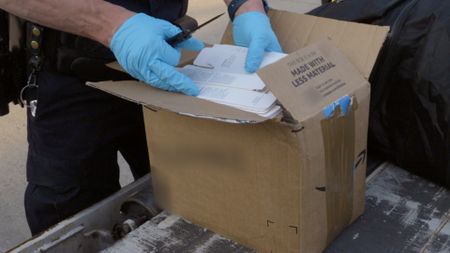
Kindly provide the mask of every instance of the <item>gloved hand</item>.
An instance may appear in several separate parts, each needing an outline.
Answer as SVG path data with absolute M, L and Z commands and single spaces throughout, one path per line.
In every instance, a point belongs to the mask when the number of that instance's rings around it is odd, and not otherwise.
M 272 29 L 268 16 L 260 12 L 255 11 L 251 11 L 235 17 L 233 24 L 233 36 L 235 44 L 239 46 L 248 47 L 249 49 L 246 61 L 246 65 L 245 67 L 247 72 L 254 73 L 260 66 L 264 56 L 264 52 L 274 51 L 275 52 L 283 52 L 275 34 Z
M 174 92 L 181 92 L 190 95 L 195 96 L 199 94 L 199 88 L 193 81 L 186 76 L 178 72 L 175 67 L 179 62 L 181 55 L 178 49 L 183 48 L 193 51 L 201 50 L 204 46 L 203 42 L 192 38 L 177 45 L 177 49 L 170 46 L 165 40 L 177 34 L 181 31 L 179 28 L 164 20 L 154 18 L 144 14 L 136 14 L 123 23 L 114 35 L 109 46 L 122 67 L 132 76 L 144 82 L 161 89 Z

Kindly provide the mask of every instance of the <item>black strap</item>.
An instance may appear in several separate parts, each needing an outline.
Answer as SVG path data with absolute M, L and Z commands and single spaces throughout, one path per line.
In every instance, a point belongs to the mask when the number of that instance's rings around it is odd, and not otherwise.
M 228 13 L 231 21 L 233 21 L 235 17 L 237 11 L 242 5 L 248 1 L 249 0 L 232 0 L 228 6 Z M 266 14 L 269 10 L 269 7 L 266 0 L 262 0 Z
M 33 23 L 28 22 L 27 25 L 27 33 L 26 31 L 27 37 L 27 48 L 30 55 L 30 59 L 29 62 L 31 70 L 31 71 L 35 70 L 33 71 L 39 72 L 42 66 L 43 59 L 41 58 L 43 57 L 42 53 L 43 37 L 44 29 L 43 27 Z
M 31 109 L 31 114 L 34 116 L 36 110 L 37 100 L 37 92 L 38 86 L 37 81 L 38 75 L 41 70 L 43 62 L 43 58 L 42 51 L 44 28 L 36 24 L 27 21 L 26 28 L 26 45 L 27 51 L 29 55 L 28 68 L 28 79 L 26 84 L 20 92 L 20 103 Z

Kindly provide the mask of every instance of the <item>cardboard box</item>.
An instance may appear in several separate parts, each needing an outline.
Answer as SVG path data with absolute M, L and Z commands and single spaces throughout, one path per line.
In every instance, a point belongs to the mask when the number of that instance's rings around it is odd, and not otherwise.
M 291 53 L 288 57 L 257 72 L 286 110 L 283 116 L 272 120 L 266 120 L 256 115 L 183 95 L 165 92 L 137 82 L 104 82 L 90 85 L 144 105 L 144 110 L 155 194 L 160 207 L 262 252 L 294 252 L 311 253 L 320 252 L 349 224 L 362 214 L 364 206 L 366 140 L 367 136 L 370 89 L 367 80 L 389 28 L 350 23 L 280 11 L 271 11 L 271 17 L 273 26 L 285 51 Z M 224 35 L 224 42 L 229 42 L 231 38 L 229 29 Z

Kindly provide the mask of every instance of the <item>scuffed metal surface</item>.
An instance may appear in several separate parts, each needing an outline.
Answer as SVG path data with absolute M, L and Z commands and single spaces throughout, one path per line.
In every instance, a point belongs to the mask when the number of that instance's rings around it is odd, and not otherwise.
M 254 253 L 256 252 L 212 232 L 198 226 L 192 224 L 177 216 L 165 213 L 161 213 L 150 221 L 142 225 L 113 246 L 101 252 L 104 253 L 117 253 L 122 252 L 145 253 L 162 253 L 168 252 L 175 253 L 179 252 L 188 253 L 228 253 L 232 252 L 241 253 Z
M 399 168 L 389 164 L 384 166 L 369 177 L 366 195 L 366 210 L 363 216 L 345 230 L 331 245 L 324 253 L 450 253 L 450 192 L 445 189 L 413 175 Z M 193 224 L 177 216 L 162 213 L 135 230 L 103 252 L 114 253 L 118 252 L 179 253 L 253 253 L 257 252 Z M 85 232 L 95 229 L 110 229 L 115 222 L 114 215 L 118 215 L 121 203 L 146 187 L 149 179 L 145 178 L 122 190 L 115 195 L 63 222 L 41 235 L 15 248 L 10 252 L 38 252 L 40 248 L 47 248 L 49 252 L 94 252 L 105 247 L 97 242 L 86 237 L 87 233 L 69 232 L 81 225 L 85 228 Z
M 386 164 L 383 168 L 368 181 L 366 196 L 366 210 L 363 216 L 347 229 L 336 239 L 325 253 L 341 253 L 345 252 L 362 253 L 450 253 L 450 193 L 446 189 L 431 183 L 390 164 Z M 145 224 L 108 250 L 103 252 L 154 252 L 221 253 L 235 252 L 240 253 L 256 252 L 242 246 L 200 227 L 193 225 L 179 217 L 163 213 Z
M 424 249 L 423 253 L 446 253 L 450 252 L 450 224 L 448 221 L 436 235 L 433 239 Z
M 394 253 L 409 253 L 420 252 L 441 253 L 450 252 L 450 227 L 449 222 L 450 194 L 445 188 L 438 186 L 389 164 L 378 175 L 368 182 L 366 197 L 366 212 L 358 221 L 347 229 L 330 247 L 326 252 L 331 253 L 337 252 Z

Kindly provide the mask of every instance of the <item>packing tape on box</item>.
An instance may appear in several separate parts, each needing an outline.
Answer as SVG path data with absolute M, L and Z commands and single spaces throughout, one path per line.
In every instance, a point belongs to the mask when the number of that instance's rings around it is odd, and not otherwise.
M 325 109 L 324 112 L 326 117 L 321 122 L 325 152 L 326 180 L 326 188 L 325 186 L 328 235 L 327 234 L 329 244 L 350 222 L 351 224 L 353 209 L 354 174 L 355 138 L 355 118 L 356 102 L 352 100 L 350 96 L 345 96 L 340 99 Z
M 351 105 L 352 100 L 350 96 L 347 95 L 342 97 L 325 108 L 323 111 L 325 118 L 329 119 L 329 118 L 333 117 L 334 114 L 337 108 L 340 108 L 340 116 L 346 116 L 349 110 L 349 108 Z

